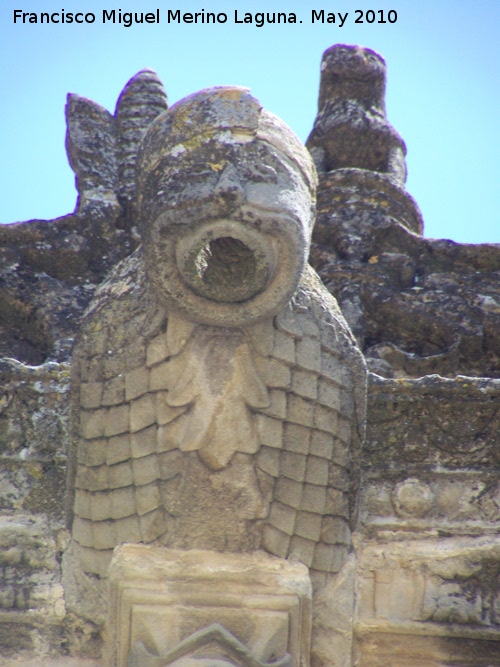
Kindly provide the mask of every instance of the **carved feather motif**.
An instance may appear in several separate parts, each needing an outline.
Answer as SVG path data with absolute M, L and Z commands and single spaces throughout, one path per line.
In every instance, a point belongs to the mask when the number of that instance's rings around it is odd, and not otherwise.
M 125 542 L 156 542 L 180 548 L 194 547 L 239 550 L 261 548 L 284 558 L 292 556 L 319 571 L 339 571 L 350 549 L 350 522 L 355 511 L 350 489 L 356 485 L 358 440 L 356 412 L 362 413 L 364 396 L 354 380 L 357 366 L 363 364 L 337 306 L 311 270 L 306 272 L 293 301 L 280 316 L 245 330 L 194 325 L 174 313 L 168 314 L 159 309 L 147 288 L 140 250 L 117 267 L 100 290 L 84 323 L 75 351 L 73 370 L 73 452 L 76 471 L 73 534 L 85 571 L 104 576 L 115 545 Z

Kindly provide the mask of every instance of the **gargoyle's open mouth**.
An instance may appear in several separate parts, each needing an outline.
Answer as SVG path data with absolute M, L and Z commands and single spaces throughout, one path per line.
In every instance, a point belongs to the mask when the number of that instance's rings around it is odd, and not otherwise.
M 255 286 L 256 262 L 253 252 L 241 241 L 232 237 L 220 237 L 208 243 L 200 252 L 197 259 L 197 269 L 203 283 L 211 293 L 214 300 L 231 301 L 241 301 L 253 295 Z
M 178 243 L 176 251 L 177 264 L 182 277 L 195 293 L 212 301 L 236 303 L 248 300 L 264 290 L 275 269 L 275 255 L 272 242 L 269 238 L 231 221 L 220 221 L 206 226 L 197 234 L 186 237 Z

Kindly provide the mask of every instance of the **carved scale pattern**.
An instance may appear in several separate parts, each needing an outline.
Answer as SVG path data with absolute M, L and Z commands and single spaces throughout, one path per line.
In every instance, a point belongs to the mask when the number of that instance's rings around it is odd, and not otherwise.
M 193 405 L 170 405 L 169 393 L 186 366 L 185 351 L 200 325 L 184 324 L 169 328 L 166 312 L 157 309 L 145 286 L 140 250 L 116 268 L 108 281 L 102 286 L 84 322 L 74 358 L 72 391 L 74 476 L 73 534 L 85 571 L 104 576 L 115 546 L 124 542 L 162 542 L 170 521 L 163 490 L 184 471 L 189 448 L 182 444 Z M 268 396 L 266 401 L 247 401 L 246 408 L 257 437 L 257 448 L 246 450 L 252 455 L 255 472 L 269 499 L 265 518 L 261 521 L 260 548 L 283 558 L 294 556 L 312 569 L 327 572 L 339 572 L 351 545 L 350 525 L 354 514 L 351 491 L 356 486 L 358 441 L 355 411 L 363 396 L 356 396 L 352 374 L 359 354 L 334 302 L 312 271 L 306 273 L 290 305 L 263 331 L 249 329 L 244 333 L 253 351 L 254 366 Z

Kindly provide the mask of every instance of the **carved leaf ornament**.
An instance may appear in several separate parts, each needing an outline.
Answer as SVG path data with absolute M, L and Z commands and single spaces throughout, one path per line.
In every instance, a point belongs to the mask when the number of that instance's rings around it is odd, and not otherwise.
M 269 406 L 269 391 L 258 374 L 253 357 L 253 352 L 242 333 L 209 327 L 197 327 L 191 339 L 172 361 L 176 368 L 183 368 L 180 374 L 171 374 L 172 382 L 168 387 L 167 403 L 174 408 L 191 406 L 190 416 L 179 442 L 179 450 L 184 451 L 199 451 L 200 457 L 211 470 L 223 469 L 235 452 L 254 454 L 259 447 L 255 422 L 248 408 L 265 408 Z M 169 330 L 177 325 L 179 318 L 170 318 L 168 326 Z

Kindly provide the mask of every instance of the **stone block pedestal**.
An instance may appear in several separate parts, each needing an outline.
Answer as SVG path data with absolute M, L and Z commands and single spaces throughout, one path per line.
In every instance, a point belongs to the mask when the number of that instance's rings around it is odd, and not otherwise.
M 307 568 L 300 563 L 291 563 L 260 552 L 249 554 L 224 554 L 200 550 L 180 551 L 146 545 L 124 545 L 116 549 L 109 573 L 110 595 L 107 661 L 108 667 L 151 667 L 201 665 L 234 665 L 249 667 L 270 663 L 293 667 L 309 667 L 311 622 L 311 586 Z

